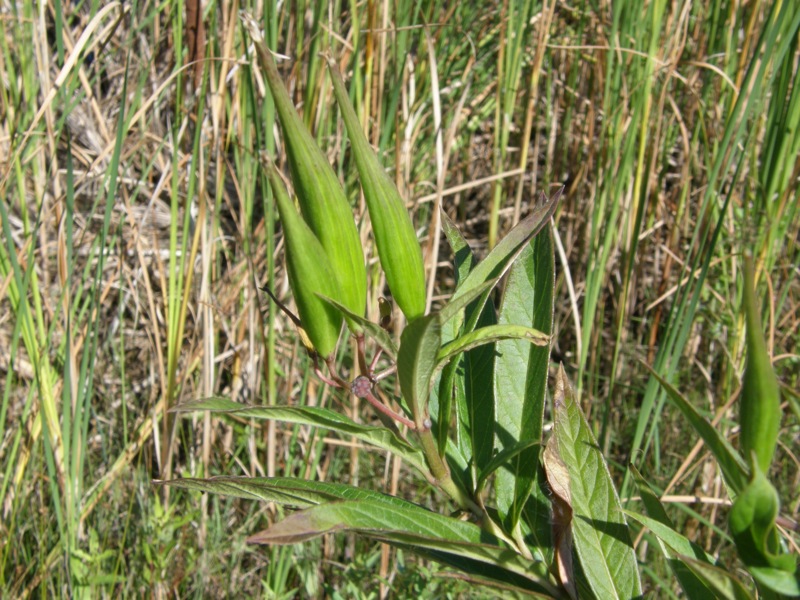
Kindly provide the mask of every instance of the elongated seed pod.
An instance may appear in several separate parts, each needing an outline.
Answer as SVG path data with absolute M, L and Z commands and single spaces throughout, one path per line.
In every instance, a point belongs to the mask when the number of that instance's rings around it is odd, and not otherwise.
M 423 315 L 425 308 L 425 280 L 421 249 L 406 207 L 396 187 L 387 174 L 366 138 L 347 94 L 341 75 L 333 62 L 329 58 L 329 69 L 332 77 L 334 93 L 342 114 L 354 155 L 373 230 L 380 261 L 394 299 L 410 322 Z
M 280 77 L 272 55 L 260 35 L 257 24 L 243 17 L 244 22 L 254 42 L 259 61 L 272 95 L 283 134 L 292 180 L 303 217 L 324 248 L 339 283 L 340 293 L 335 298 L 357 315 L 363 315 L 366 303 L 366 271 L 362 247 L 351 209 L 338 178 L 298 114 Z M 362 329 L 356 324 L 348 320 L 348 324 L 355 334 Z
M 740 447 L 746 461 L 750 462 L 751 453 L 755 453 L 757 463 L 762 472 L 768 472 L 776 448 L 781 418 L 779 385 L 769 357 L 763 335 L 760 313 L 756 300 L 754 290 L 755 283 L 752 257 L 748 253 L 744 260 L 744 286 L 743 303 L 746 321 L 747 356 L 740 401 Z
M 268 176 L 283 227 L 286 251 L 286 261 L 290 284 L 300 317 L 301 325 L 317 352 L 324 358 L 329 357 L 335 350 L 342 323 L 342 316 L 338 311 L 320 298 L 318 294 L 333 298 L 338 297 L 338 285 L 331 265 L 321 244 L 297 211 L 274 167 L 268 165 Z

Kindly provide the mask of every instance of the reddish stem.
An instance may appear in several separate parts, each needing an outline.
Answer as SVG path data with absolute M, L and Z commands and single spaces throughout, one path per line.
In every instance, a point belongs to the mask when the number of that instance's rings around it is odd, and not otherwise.
M 414 422 L 406 417 L 395 412 L 380 401 L 370 392 L 366 394 L 365 398 L 378 410 L 393 419 L 405 425 L 412 430 L 417 430 Z

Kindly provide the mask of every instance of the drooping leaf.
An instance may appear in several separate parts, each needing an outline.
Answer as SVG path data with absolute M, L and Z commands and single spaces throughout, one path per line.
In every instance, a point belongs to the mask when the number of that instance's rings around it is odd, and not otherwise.
M 318 427 L 354 437 L 366 443 L 391 452 L 402 457 L 405 461 L 414 466 L 422 473 L 428 472 L 422 452 L 411 445 L 389 429 L 364 425 L 355 422 L 336 411 L 317 407 L 252 406 L 244 406 L 222 397 L 213 397 L 180 404 L 173 408 L 171 412 L 215 411 L 228 413 L 245 418 L 273 420 Z
M 671 526 L 656 519 L 631 510 L 623 509 L 624 514 L 640 523 L 676 552 L 683 555 L 692 556 L 696 559 L 706 562 L 709 564 L 714 564 L 713 558 L 704 551 L 697 545 L 677 531 Z
M 632 473 L 647 513 L 649 517 L 630 511 L 625 512 L 653 531 L 661 539 L 668 544 L 678 553 L 714 564 L 714 559 L 699 546 L 690 541 L 676 530 L 672 521 L 669 517 L 659 499 L 634 465 L 630 464 L 629 468 Z
M 642 363 L 658 381 L 667 393 L 668 397 L 688 420 L 695 431 L 703 440 L 716 459 L 726 479 L 734 492 L 739 493 L 746 484 L 747 467 L 741 457 L 724 437 L 703 417 L 697 411 L 682 395 L 679 391 L 672 386 L 657 373 L 646 364 Z
M 644 525 L 656 536 L 659 548 L 666 561 L 679 583 L 687 598 L 691 600 L 700 600 L 715 596 L 703 579 L 699 578 L 689 566 L 681 559 L 681 555 L 692 556 L 698 560 L 713 564 L 713 558 L 700 547 L 692 542 L 676 530 L 659 499 L 635 467 L 631 464 L 629 468 L 633 474 L 643 502 L 649 516 L 645 516 L 633 511 L 625 510 L 625 514 Z
M 588 583 L 598 598 L 634 598 L 642 594 L 637 562 L 619 499 L 605 461 L 594 437 L 574 397 L 574 393 L 562 368 L 558 368 L 554 398 L 555 413 L 554 434 L 557 440 L 557 452 L 568 470 L 570 500 L 573 512 L 572 529 L 575 550 Z
M 546 346 L 550 340 L 550 336 L 538 330 L 523 325 L 505 324 L 497 324 L 480 328 L 459 337 L 439 349 L 436 361 L 438 365 L 448 362 L 457 355 L 482 346 L 504 340 L 516 340 L 539 346 Z
M 409 324 L 404 330 L 401 337 L 401 345 L 398 353 L 397 366 L 398 377 L 404 400 L 408 403 L 416 424 L 420 429 L 427 416 L 427 402 L 432 379 L 436 364 L 436 358 L 441 342 L 441 330 L 438 315 L 432 314 L 418 319 Z
M 220 476 L 206 479 L 184 478 L 165 481 L 156 481 L 155 483 L 178 488 L 233 497 L 270 502 L 297 508 L 305 508 L 328 502 L 339 500 L 370 500 L 376 502 L 385 502 L 391 505 L 406 506 L 408 502 L 398 498 L 370 490 L 332 482 L 309 481 L 297 478 L 226 476 Z
M 340 109 L 351 144 L 369 214 L 379 258 L 389 287 L 396 302 L 409 321 L 413 321 L 424 313 L 426 302 L 426 287 L 421 248 L 408 212 L 396 186 L 391 180 L 367 140 L 355 111 L 352 106 L 340 73 L 333 60 L 328 61 L 335 97 Z
M 530 563 L 477 525 L 435 513 L 409 503 L 405 506 L 391 506 L 386 503 L 365 500 L 335 502 L 317 506 L 293 514 L 264 531 L 249 538 L 248 542 L 264 544 L 292 544 L 315 538 L 323 534 L 339 531 L 355 531 L 383 541 L 453 554 L 495 566 L 501 565 L 504 569 L 525 577 L 536 584 L 540 591 L 557 594 L 557 590 L 549 584 L 546 566 L 540 563 Z

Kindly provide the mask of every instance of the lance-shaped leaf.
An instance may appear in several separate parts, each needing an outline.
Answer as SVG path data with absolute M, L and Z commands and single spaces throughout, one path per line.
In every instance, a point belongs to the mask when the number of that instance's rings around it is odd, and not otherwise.
M 752 256 L 746 254 L 744 262 L 744 309 L 746 320 L 747 357 L 740 400 L 740 447 L 745 460 L 749 460 L 751 452 L 755 453 L 760 471 L 768 472 L 776 447 L 781 420 L 780 397 L 778 382 L 773 369 L 763 336 L 760 312 L 754 293 L 755 286 Z
M 528 242 L 547 224 L 554 213 L 564 188 L 562 186 L 549 200 L 542 194 L 538 204 L 532 212 L 515 226 L 495 247 L 484 260 L 477 264 L 469 273 L 453 295 L 451 302 L 457 300 L 463 295 L 468 294 L 471 290 L 487 281 L 501 277 L 508 269 Z M 487 291 L 479 302 L 475 310 L 478 311 L 488 296 Z M 461 324 L 456 322 L 456 328 Z
M 418 319 L 412 322 L 404 329 L 398 354 L 397 367 L 399 381 L 404 400 L 408 403 L 416 425 L 420 429 L 424 428 L 424 421 L 427 417 L 427 402 L 432 378 L 435 370 L 437 354 L 440 348 L 441 332 L 438 315 L 434 314 Z
M 638 597 L 642 594 L 637 562 L 618 496 L 605 461 L 594 437 L 574 397 L 574 393 L 563 369 L 559 366 L 554 397 L 555 415 L 554 432 L 557 442 L 557 452 L 568 471 L 569 499 L 573 511 L 572 530 L 575 550 L 588 583 L 597 597 L 606 599 Z
M 276 503 L 295 508 L 306 508 L 327 502 L 342 500 L 369 500 L 375 502 L 383 502 L 393 506 L 406 507 L 408 502 L 396 497 L 365 489 L 339 483 L 303 480 L 298 478 L 225 476 L 219 476 L 206 479 L 186 478 L 164 481 L 155 481 L 156 484 L 232 497 Z
M 286 262 L 289 279 L 300 317 L 301 325 L 307 334 L 316 351 L 322 356 L 327 358 L 334 352 L 341 328 L 342 316 L 336 309 L 321 299 L 319 295 L 339 297 L 338 284 L 331 265 L 321 244 L 296 210 L 273 166 L 269 165 L 267 169 L 270 182 L 283 226 L 286 249 Z
M 411 445 L 389 429 L 364 425 L 357 423 L 336 411 L 317 407 L 255 406 L 245 406 L 223 397 L 211 397 L 209 398 L 184 403 L 173 408 L 170 412 L 189 412 L 206 410 L 223 412 L 245 418 L 275 420 L 291 423 L 314 426 L 334 431 L 396 454 L 427 476 L 428 470 L 422 452 Z
M 495 371 L 494 380 L 496 412 L 495 444 L 499 451 L 519 443 L 541 442 L 550 356 L 550 334 L 552 330 L 555 280 L 553 245 L 550 230 L 546 228 L 530 242 L 512 266 L 504 292 L 498 318 L 500 326 L 514 325 L 537 329 L 542 332 L 542 343 L 533 346 L 527 339 L 509 339 L 496 344 Z M 506 520 L 508 529 L 513 530 L 519 520 L 522 509 L 533 487 L 537 471 L 537 451 L 533 450 L 521 454 L 506 468 L 499 471 L 495 481 L 498 508 Z
M 292 544 L 315 538 L 326 533 L 341 531 L 355 531 L 392 544 L 435 552 L 434 556 L 442 558 L 441 552 L 495 567 L 500 567 L 524 579 L 534 590 L 558 597 L 558 590 L 550 584 L 546 567 L 543 563 L 527 561 L 477 525 L 435 513 L 410 503 L 405 506 L 397 506 L 371 500 L 327 503 L 295 513 L 248 539 L 249 543 L 270 544 Z
M 370 145 L 362 129 L 357 116 L 351 104 L 341 76 L 332 59 L 329 59 L 329 69 L 332 77 L 334 94 L 342 115 L 351 144 L 370 218 L 381 264 L 394 299 L 410 322 L 424 314 L 426 293 L 421 249 L 406 207 L 395 185 L 390 179 Z
M 366 272 L 362 247 L 351 209 L 338 178 L 298 114 L 281 79 L 273 58 L 260 34 L 257 23 L 248 15 L 240 13 L 243 22 L 253 40 L 259 61 L 274 100 L 282 131 L 293 183 L 302 213 L 306 221 L 324 248 L 339 283 L 339 294 L 333 297 L 339 300 L 354 313 L 363 315 L 366 303 Z M 351 330 L 360 331 L 359 325 L 348 319 Z

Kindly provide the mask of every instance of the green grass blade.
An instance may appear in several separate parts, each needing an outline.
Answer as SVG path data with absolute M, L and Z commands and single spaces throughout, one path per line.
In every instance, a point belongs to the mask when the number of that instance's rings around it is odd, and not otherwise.
M 662 385 L 669 398 L 678 408 L 696 432 L 703 440 L 716 459 L 725 477 L 735 492 L 739 492 L 745 487 L 748 470 L 746 464 L 741 457 L 724 437 L 704 418 L 694 408 L 681 394 L 662 377 L 650 368 L 652 377 Z

